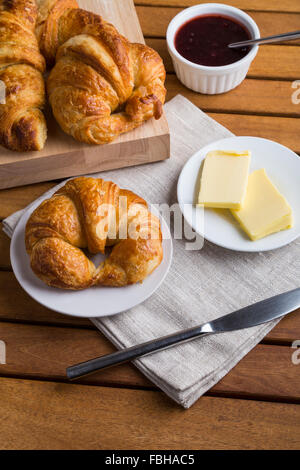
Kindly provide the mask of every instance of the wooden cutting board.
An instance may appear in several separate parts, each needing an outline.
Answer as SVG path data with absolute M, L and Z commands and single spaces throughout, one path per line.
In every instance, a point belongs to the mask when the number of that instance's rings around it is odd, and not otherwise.
M 48 138 L 43 151 L 18 153 L 0 147 L 0 189 L 23 185 L 32 183 L 90 173 L 162 160 L 168 158 L 170 154 L 170 139 L 167 121 L 164 114 L 158 121 L 151 119 L 140 127 L 122 135 L 110 144 L 97 146 L 80 143 L 64 133 L 60 128 L 53 117 L 50 110 L 45 111 L 48 127 Z M 114 24 L 118 30 L 132 42 L 144 43 L 143 36 L 132 0 L 78 0 L 79 6 L 86 9 L 102 15 L 106 20 Z

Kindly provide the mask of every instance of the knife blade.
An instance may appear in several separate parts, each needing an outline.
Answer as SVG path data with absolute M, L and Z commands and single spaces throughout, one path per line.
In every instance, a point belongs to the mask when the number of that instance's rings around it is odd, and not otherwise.
M 215 334 L 243 329 L 259 325 L 276 319 L 295 310 L 300 307 L 300 287 L 296 289 L 268 298 L 206 323 L 159 338 L 144 343 L 87 361 L 68 367 L 66 371 L 68 379 L 72 380 L 99 370 L 121 364 L 155 352 L 163 350 L 178 344 L 208 335 Z

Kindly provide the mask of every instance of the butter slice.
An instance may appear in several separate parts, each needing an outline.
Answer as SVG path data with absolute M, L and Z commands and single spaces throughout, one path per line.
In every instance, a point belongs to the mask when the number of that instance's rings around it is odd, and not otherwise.
M 249 175 L 246 198 L 243 207 L 239 210 L 231 210 L 232 214 L 238 221 L 251 240 L 256 240 L 276 232 L 293 227 L 292 209 L 287 202 L 267 176 L 265 169 L 260 169 L 255 171 Z
M 244 151 L 240 152 L 215 150 L 217 151 L 210 151 L 205 158 L 200 185 L 200 190 L 198 199 L 198 203 L 207 207 L 236 209 L 240 209 L 245 198 L 247 185 L 249 167 L 250 163 L 251 155 L 250 151 Z

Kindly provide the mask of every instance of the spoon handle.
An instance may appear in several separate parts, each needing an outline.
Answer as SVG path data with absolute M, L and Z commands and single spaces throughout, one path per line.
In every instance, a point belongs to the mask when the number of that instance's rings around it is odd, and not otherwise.
M 300 30 L 292 32 L 276 35 L 275 35 L 263 38 L 253 39 L 245 41 L 233 43 L 229 44 L 228 47 L 231 48 L 243 47 L 245 46 L 262 44 L 273 43 L 292 40 L 300 38 Z

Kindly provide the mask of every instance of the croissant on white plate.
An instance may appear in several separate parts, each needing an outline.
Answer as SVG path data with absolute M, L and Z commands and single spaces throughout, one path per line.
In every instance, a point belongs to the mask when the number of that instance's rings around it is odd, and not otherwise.
M 41 50 L 49 65 L 55 63 L 47 82 L 47 91 L 54 116 L 64 131 L 79 141 L 94 144 L 102 144 L 110 142 L 122 133 L 132 130 L 150 118 L 160 119 L 162 113 L 162 106 L 165 100 L 166 91 L 164 84 L 166 74 L 162 59 L 153 49 L 142 44 L 132 43 L 119 33 L 114 26 L 108 23 L 98 15 L 79 8 L 75 0 L 38 0 L 39 11 L 36 32 Z
M 98 178 L 79 177 L 69 181 L 50 198 L 41 203 L 30 216 L 26 225 L 25 238 L 26 249 L 30 257 L 31 267 L 35 274 L 48 285 L 60 288 L 77 290 L 97 285 L 112 286 L 116 287 L 141 282 L 158 267 L 163 258 L 162 236 L 159 219 L 148 210 L 146 201 L 131 191 L 119 188 L 115 183 Z M 90 253 L 104 253 L 105 247 L 112 247 L 111 252 L 104 262 L 97 267 L 92 263 L 83 250 L 87 249 Z
M 0 144 L 9 149 L 19 151 L 41 150 L 44 146 L 47 134 L 46 122 L 42 111 L 45 101 L 45 93 L 44 80 L 42 74 L 45 69 L 45 61 L 39 50 L 38 44 L 35 34 L 35 27 L 37 16 L 37 9 L 35 0 L 0 0 L 0 80 L 2 99 L 0 105 Z

